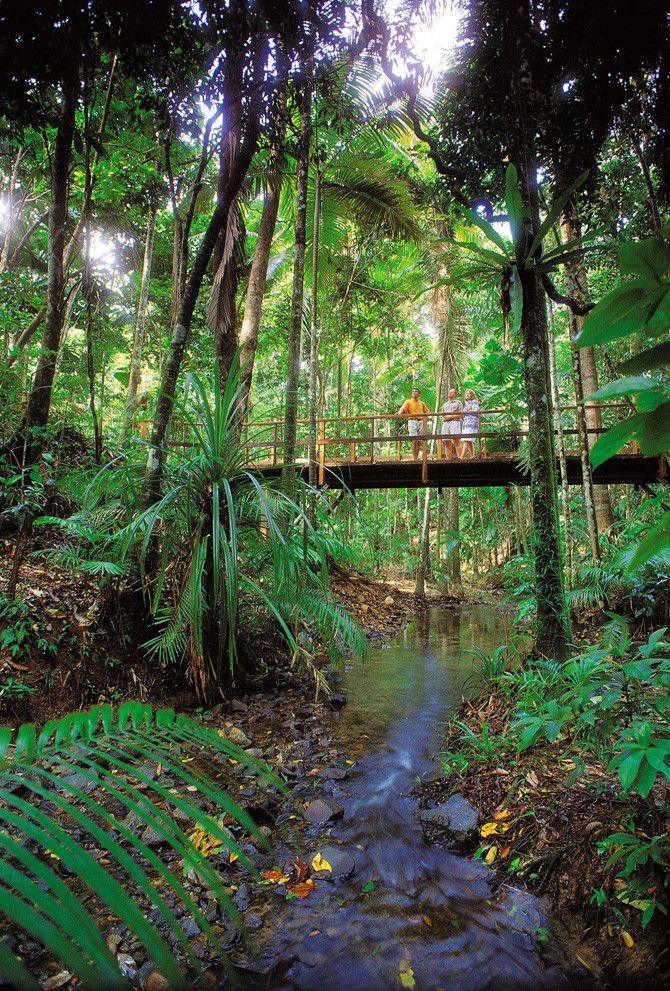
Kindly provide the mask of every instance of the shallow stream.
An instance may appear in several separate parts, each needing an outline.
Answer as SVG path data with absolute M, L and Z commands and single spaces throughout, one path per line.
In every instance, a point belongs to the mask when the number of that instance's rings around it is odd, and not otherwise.
M 541 903 L 528 894 L 506 886 L 492 894 L 493 872 L 482 864 L 427 844 L 416 816 L 417 804 L 411 793 L 418 777 L 431 769 L 448 714 L 470 687 L 476 665 L 470 648 L 492 649 L 504 638 L 509 619 L 504 611 L 491 606 L 472 605 L 454 609 L 434 609 L 414 621 L 391 647 L 375 649 L 369 659 L 349 663 L 342 686 L 348 705 L 334 718 L 333 745 L 358 756 L 346 779 L 325 781 L 322 793 L 345 808 L 325 839 L 322 832 L 302 854 L 308 858 L 327 844 L 353 859 L 355 866 L 348 878 L 319 883 L 308 898 L 280 906 L 272 923 L 253 939 L 254 950 L 247 962 L 245 987 L 309 991 L 374 991 L 415 986 L 418 991 L 470 991 L 511 988 L 565 988 L 571 986 L 558 967 L 548 965 L 540 952 L 547 922 Z

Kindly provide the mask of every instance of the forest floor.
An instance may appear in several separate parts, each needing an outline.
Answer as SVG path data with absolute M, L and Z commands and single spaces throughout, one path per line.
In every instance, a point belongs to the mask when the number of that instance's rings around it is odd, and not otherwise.
M 612 897 L 626 885 L 613 877 L 619 867 L 607 869 L 608 856 L 599 851 L 597 844 L 612 833 L 626 831 L 635 810 L 636 798 L 622 799 L 616 772 L 608 773 L 593 755 L 586 754 L 585 772 L 570 786 L 567 782 L 570 771 L 575 769 L 574 755 L 555 747 L 537 748 L 519 755 L 500 752 L 471 763 L 463 773 L 437 774 L 419 786 L 419 802 L 424 808 L 438 805 L 454 793 L 462 795 L 478 809 L 482 824 L 477 855 L 497 870 L 500 884 L 516 883 L 550 900 L 555 931 L 572 948 L 578 960 L 593 974 L 598 987 L 619 988 L 662 987 L 670 970 L 670 952 L 667 941 L 665 919 L 661 916 L 644 932 L 640 925 L 640 911 L 621 903 L 614 912 L 593 899 L 594 891 L 608 891 Z M 510 719 L 510 700 L 489 689 L 482 697 L 463 702 L 454 719 L 480 737 L 485 724 L 495 752 L 496 741 L 504 738 Z M 448 734 L 444 749 L 452 757 L 464 748 L 462 730 L 454 727 Z M 666 827 L 659 815 L 652 831 L 661 834 Z
M 638 986 L 668 969 L 667 951 L 652 933 L 641 937 L 631 920 L 634 941 L 589 901 L 593 889 L 608 884 L 596 842 L 620 828 L 630 808 L 616 797 L 614 781 L 594 763 L 571 789 L 564 783 L 571 764 L 568 757 L 553 752 L 528 755 L 515 767 L 508 760 L 472 766 L 458 782 L 439 774 L 419 788 L 419 804 L 434 805 L 456 790 L 478 807 L 483 821 L 493 827 L 480 853 L 497 866 L 501 884 L 512 881 L 548 897 L 579 961 L 592 973 L 600 987 Z M 22 566 L 18 595 L 29 611 L 14 619 L 15 640 L 0 650 L 0 724 L 39 723 L 100 702 L 119 703 L 130 698 L 193 713 L 199 702 L 181 671 L 161 668 L 137 648 L 148 636 L 138 594 L 121 593 L 113 582 L 102 588 L 94 576 L 79 576 L 31 557 Z M 236 768 L 235 793 L 272 843 L 280 837 L 277 831 L 290 817 L 298 833 L 307 829 L 306 845 L 318 836 L 303 816 L 306 796 L 313 800 L 323 783 L 344 778 L 359 754 L 332 748 L 328 713 L 345 703 L 333 679 L 334 696 L 315 698 L 314 683 L 292 668 L 280 641 L 257 631 L 245 645 L 246 656 L 255 658 L 253 675 L 237 688 L 234 696 L 205 717 L 215 729 L 231 733 L 275 767 L 279 764 L 292 789 L 289 796 L 263 791 L 247 769 Z M 423 609 L 452 601 L 431 588 L 423 600 L 415 599 L 411 581 L 380 582 L 333 567 L 332 586 L 336 596 L 361 623 L 373 644 L 392 640 L 410 618 Z M 222 853 L 213 859 L 250 931 L 261 928 L 275 896 L 286 897 L 291 885 L 323 881 L 307 862 L 275 864 L 276 858 L 257 848 L 251 836 L 236 836 L 261 871 L 280 868 L 282 880 L 269 898 L 267 883 L 259 885 L 241 865 L 228 863 Z M 463 705 L 458 716 L 478 732 L 485 721 L 493 733 L 503 731 L 508 717 L 505 701 L 494 694 Z M 118 925 L 109 925 L 104 934 L 143 988 L 151 972 L 139 941 Z M 200 905 L 219 926 L 222 947 L 245 957 L 239 935 L 195 877 L 190 880 Z M 11 932 L 7 936 L 44 979 L 57 978 L 62 972 L 35 943 Z M 189 926 L 193 948 L 212 978 L 219 964 L 200 933 Z M 12 540 L 0 537 L 0 594 L 4 591 Z M 474 594 L 480 602 L 491 597 L 477 590 Z M 49 987 L 68 987 L 68 979 Z

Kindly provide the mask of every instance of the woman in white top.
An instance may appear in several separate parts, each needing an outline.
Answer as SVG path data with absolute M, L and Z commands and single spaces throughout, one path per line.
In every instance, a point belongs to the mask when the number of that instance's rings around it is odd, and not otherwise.
M 457 397 L 456 389 L 449 389 L 448 398 L 443 405 L 442 411 L 443 415 L 442 438 L 443 458 L 451 460 L 451 451 L 454 450 L 456 459 L 461 457 L 460 437 L 461 433 L 461 419 L 463 415 L 463 404 Z

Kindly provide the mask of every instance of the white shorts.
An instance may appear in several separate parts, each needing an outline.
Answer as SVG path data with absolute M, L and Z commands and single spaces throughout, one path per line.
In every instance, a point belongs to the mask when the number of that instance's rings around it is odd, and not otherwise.
M 442 423 L 442 436 L 460 436 L 461 432 L 461 420 L 449 420 Z
M 423 421 L 420 419 L 409 419 L 408 424 L 408 432 L 410 437 L 418 438 L 424 436 L 423 431 Z

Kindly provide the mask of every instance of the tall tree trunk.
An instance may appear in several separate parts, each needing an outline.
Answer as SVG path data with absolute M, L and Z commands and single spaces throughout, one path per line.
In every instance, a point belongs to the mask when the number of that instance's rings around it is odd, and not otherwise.
M 69 189 L 69 170 L 78 96 L 78 82 L 79 58 L 70 53 L 67 60 L 68 71 L 63 80 L 59 118 L 51 166 L 51 199 L 48 227 L 48 259 L 46 316 L 37 367 L 22 423 L 4 451 L 15 461 L 31 465 L 38 458 L 44 442 L 42 433 L 48 422 L 54 377 L 55 363 L 60 341 L 64 313 L 65 269 L 64 264 L 65 234 Z
M 304 284 L 306 245 L 307 189 L 311 136 L 312 132 L 311 115 L 313 84 L 313 59 L 309 57 L 301 101 L 301 128 L 296 171 L 296 216 L 294 236 L 294 251 L 290 333 L 288 342 L 287 371 L 284 432 L 284 476 L 290 487 L 295 477 L 296 444 L 302 327 L 304 300 Z
M 587 526 L 594 561 L 600 564 L 600 553 L 594 499 L 594 489 L 589 450 L 586 418 L 583 402 L 584 398 L 578 353 L 571 342 L 573 369 L 573 377 L 577 409 L 576 413 L 582 469 L 583 489 Z
M 549 318 L 549 352 L 550 370 L 556 439 L 560 473 L 561 489 L 561 504 L 563 520 L 566 572 L 568 588 L 572 586 L 572 552 L 569 495 L 564 437 L 560 409 L 560 396 L 557 376 L 555 346 L 555 328 L 552 304 L 548 302 Z
M 561 660 L 567 657 L 570 649 L 571 632 L 564 591 L 556 481 L 556 467 L 548 354 L 548 331 L 545 294 L 538 271 L 522 264 L 519 269 L 522 293 L 521 331 L 524 351 L 524 367 L 529 423 L 529 443 L 533 513 L 533 540 L 537 610 L 536 647 L 540 653 Z M 531 19 L 529 0 L 519 0 L 514 4 L 501 6 L 503 33 L 501 44 L 510 54 L 510 93 L 515 122 L 510 137 L 510 157 L 517 165 L 522 202 L 530 218 L 529 239 L 533 237 L 540 225 L 534 126 L 531 118 L 532 98 L 532 82 L 530 65 Z M 525 257 L 520 231 L 515 233 L 518 255 Z
M 264 293 L 266 284 L 269 261 L 279 208 L 282 183 L 280 168 L 281 147 L 283 140 L 283 129 L 276 139 L 270 155 L 270 173 L 264 196 L 264 202 L 247 288 L 243 319 L 240 332 L 241 396 L 241 422 L 247 414 L 260 326 Z
M 220 232 L 215 250 L 213 267 L 215 272 L 207 317 L 210 328 L 213 332 L 221 387 L 223 389 L 233 366 L 238 345 L 238 327 L 237 294 L 239 282 L 239 257 L 245 234 L 238 203 L 234 202 L 229 211 L 226 225 Z M 228 155 L 221 171 L 223 185 L 227 184 L 228 166 Z
M 581 259 L 569 259 L 565 265 L 566 292 L 581 303 L 587 302 L 589 294 L 587 273 Z M 579 371 L 583 395 L 587 398 L 599 389 L 594 347 L 581 348 L 578 353 Z M 593 494 L 597 526 L 600 533 L 607 530 L 613 525 L 613 515 L 609 491 L 607 485 L 593 485 Z M 576 204 L 573 199 L 565 208 L 561 224 L 564 239 L 568 241 L 581 236 L 581 224 Z M 587 430 L 599 430 L 602 426 L 601 412 L 598 403 L 588 403 L 585 412 Z M 584 318 L 569 312 L 570 335 L 573 340 L 583 326 Z M 592 448 L 599 436 L 595 433 L 587 433 L 588 450 Z
M 131 358 L 124 424 L 122 431 L 121 440 L 125 440 L 131 428 L 134 416 L 135 399 L 138 393 L 141 380 L 141 370 L 146 331 L 146 324 L 156 225 L 157 211 L 155 205 L 150 212 L 146 233 L 142 275 L 140 293 L 137 309 Z
M 93 297 L 94 286 L 91 267 L 91 228 L 89 219 L 85 232 L 85 256 L 84 269 L 85 291 L 86 325 L 86 342 L 87 372 L 89 396 L 89 406 L 93 423 L 95 463 L 100 465 L 102 456 L 102 432 L 96 407 L 95 388 L 95 371 L 93 347 L 94 327 L 93 310 L 94 306 Z
M 422 526 L 418 559 L 415 580 L 415 596 L 423 598 L 425 594 L 425 580 L 426 576 L 429 571 L 430 561 L 429 555 L 430 541 L 430 502 L 431 490 L 428 486 L 425 491 L 424 500 Z
M 260 103 L 262 96 L 260 81 L 267 52 L 267 44 L 264 39 L 257 54 L 255 74 L 256 78 L 251 84 L 251 90 L 254 94 L 249 107 L 244 139 L 237 150 L 225 187 L 219 191 L 217 204 L 211 216 L 193 263 L 179 306 L 179 311 L 173 330 L 169 349 L 163 364 L 161 382 L 154 419 L 147 469 L 147 498 L 150 503 L 159 496 L 165 452 L 165 448 L 178 377 L 187 343 L 194 311 L 204 276 L 213 253 L 220 233 L 227 222 L 229 210 L 240 189 L 257 146 L 261 122 Z M 229 67 L 227 93 L 232 118 L 236 120 L 240 110 L 243 88 L 241 63 L 236 71 Z
M 309 484 L 314 487 L 317 483 L 317 428 L 316 424 L 317 410 L 318 348 L 318 286 L 319 264 L 320 190 L 320 177 L 317 163 L 315 167 L 314 186 L 314 201 L 312 247 L 312 262 L 310 308 L 310 346 L 309 369 Z

